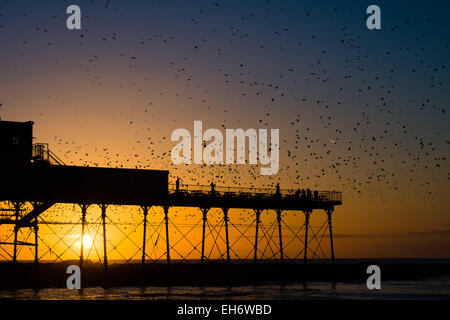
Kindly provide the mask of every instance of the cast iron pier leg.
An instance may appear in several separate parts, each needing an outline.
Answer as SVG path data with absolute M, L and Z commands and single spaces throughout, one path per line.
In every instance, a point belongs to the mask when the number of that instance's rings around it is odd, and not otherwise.
M 148 212 L 150 208 L 149 206 L 143 206 L 140 208 L 142 208 L 144 216 L 143 225 L 143 237 L 142 256 L 142 264 L 145 264 L 146 246 L 146 240 L 147 222 L 147 218 Z
M 35 242 L 34 247 L 35 245 L 34 261 L 36 265 L 39 261 L 38 252 L 38 220 L 37 216 L 34 220 L 33 224 L 33 228 L 35 237 Z M 33 210 L 37 208 L 38 204 L 38 202 L 32 202 Z
M 279 233 L 279 237 L 280 253 L 280 260 L 282 264 L 284 261 L 283 248 L 282 237 L 281 220 L 281 216 L 282 210 L 277 209 L 276 211 L 277 215 L 278 229 Z
M 35 236 L 35 253 L 34 262 L 37 264 L 39 262 L 38 249 L 38 221 L 37 216 L 34 221 L 34 226 L 33 224 Z
M 82 204 L 81 206 L 82 212 L 82 218 L 81 223 L 82 221 L 82 226 L 80 244 L 80 268 L 82 267 L 83 263 L 84 245 L 85 226 L 86 220 L 87 207 L 89 207 L 86 204 Z
M 202 237 L 202 246 L 201 257 L 201 261 L 202 265 L 204 263 L 204 259 L 205 241 L 205 232 L 207 220 L 207 214 L 209 210 L 209 208 L 201 208 L 201 210 L 203 213 L 203 220 Z
M 257 263 L 257 259 L 258 241 L 258 234 L 260 219 L 260 215 L 262 211 L 261 209 L 254 209 L 254 210 L 256 214 L 256 219 L 255 236 L 254 253 L 254 263 Z
M 230 253 L 229 240 L 228 223 L 229 220 L 228 215 L 229 208 L 222 208 L 224 215 L 225 233 L 226 237 L 226 241 L 227 259 L 227 263 L 230 263 Z
M 333 265 L 335 261 L 334 250 L 333 240 L 332 229 L 332 215 L 334 208 L 329 209 L 325 210 L 327 214 L 328 218 L 329 230 L 330 239 L 331 257 L 332 263 Z
M 312 211 L 304 211 L 305 217 L 305 240 L 304 257 L 304 264 L 308 263 L 307 262 L 307 256 L 308 240 L 308 236 L 309 220 L 311 212 Z
M 16 202 L 13 204 L 15 208 L 15 217 L 14 236 L 14 241 L 13 258 L 13 262 L 16 263 L 17 261 L 17 249 L 18 233 L 19 229 L 17 223 L 18 225 L 20 211 L 21 209 L 22 203 L 18 202 Z
M 103 240 L 104 258 L 104 267 L 106 271 L 108 264 L 107 254 L 106 237 L 106 213 L 107 205 L 105 204 L 103 204 L 99 207 L 101 207 L 101 212 L 103 231 Z
M 166 253 L 167 263 L 170 264 L 170 251 L 169 232 L 169 220 L 168 216 L 169 210 L 169 206 L 165 206 L 164 209 L 165 218 L 164 216 L 165 221 L 166 237 Z

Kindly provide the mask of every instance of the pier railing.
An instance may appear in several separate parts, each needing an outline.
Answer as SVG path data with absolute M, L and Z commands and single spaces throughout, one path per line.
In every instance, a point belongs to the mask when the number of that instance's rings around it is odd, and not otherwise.
M 169 194 L 175 194 L 177 193 L 185 195 L 198 196 L 198 197 L 215 195 L 215 196 L 235 198 L 271 199 L 276 198 L 282 200 L 309 200 L 323 202 L 342 202 L 342 192 L 336 191 L 322 191 L 306 189 L 279 189 L 278 193 L 276 189 L 270 188 L 253 188 L 235 187 L 215 186 L 213 187 L 205 185 L 190 185 L 180 184 L 177 189 L 177 184 L 169 184 Z

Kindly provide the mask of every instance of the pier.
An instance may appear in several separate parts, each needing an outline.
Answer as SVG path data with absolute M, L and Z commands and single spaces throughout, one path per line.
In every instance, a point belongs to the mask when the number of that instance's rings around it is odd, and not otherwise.
M 158 235 L 165 243 L 165 253 L 155 262 L 173 263 L 172 255 L 178 241 L 171 241 L 172 232 L 177 231 L 192 247 L 194 251 L 200 251 L 200 264 L 220 261 L 229 264 L 239 261 L 257 263 L 270 261 L 279 263 L 300 262 L 307 264 L 312 239 L 317 245 L 313 254 L 320 249 L 319 235 L 310 226 L 311 215 L 321 215 L 326 219 L 320 230 L 320 241 L 329 238 L 329 262 L 335 262 L 332 218 L 335 207 L 342 204 L 342 193 L 337 191 L 297 190 L 274 189 L 246 188 L 215 186 L 213 182 L 209 186 L 170 184 L 168 180 L 169 172 L 162 170 L 149 170 L 69 166 L 51 152 L 47 144 L 32 144 L 32 122 L 23 123 L 0 121 L 0 148 L 4 151 L 0 163 L 0 170 L 3 181 L 8 182 L 0 184 L 0 200 L 4 205 L 0 211 L 0 225 L 13 225 L 13 235 L 10 241 L 0 242 L 1 252 L 15 264 L 19 261 L 18 254 L 19 246 L 34 246 L 34 262 L 39 264 L 39 217 L 57 203 L 77 205 L 81 219 L 81 230 L 80 239 L 84 239 L 87 225 L 87 210 L 94 205 L 101 209 L 101 233 L 103 248 L 100 260 L 104 267 L 108 268 L 108 207 L 113 206 L 135 206 L 140 208 L 142 215 L 143 236 L 140 248 L 142 264 L 149 263 L 148 254 L 149 247 L 147 230 L 152 218 L 149 214 L 151 208 L 159 207 L 163 209 L 164 215 Z M 171 219 L 171 210 L 175 208 L 194 208 L 201 213 L 201 221 L 187 232 L 182 232 Z M 234 250 L 238 240 L 231 242 L 229 236 L 231 227 L 239 231 L 241 238 L 252 244 L 251 256 L 239 257 Z M 246 209 L 252 222 L 242 232 L 230 218 L 230 211 Z M 287 236 L 283 233 L 290 231 L 290 239 L 297 239 L 304 246 L 296 248 L 296 256 L 288 256 L 285 252 Z M 294 230 L 286 221 L 286 215 L 299 213 L 304 216 L 303 223 Z M 261 217 L 262 212 L 271 213 L 276 218 L 270 226 L 263 225 Z M 201 228 L 202 240 L 198 243 L 189 240 L 190 234 L 196 227 Z M 18 239 L 19 232 L 26 229 L 35 236 L 33 241 L 22 241 Z M 220 259 L 212 259 L 211 254 L 213 248 L 220 250 L 217 241 L 223 241 L 225 249 L 220 254 Z M 218 209 L 222 212 L 219 221 L 212 222 L 209 217 L 210 209 Z M 82 267 L 86 261 L 86 250 L 80 240 L 79 263 Z M 182 261 L 190 261 L 189 257 L 176 252 Z M 261 249 L 260 243 L 263 236 L 268 245 Z M 7 245 L 13 247 L 12 254 L 5 254 Z M 212 238 L 212 248 L 207 246 L 207 236 Z

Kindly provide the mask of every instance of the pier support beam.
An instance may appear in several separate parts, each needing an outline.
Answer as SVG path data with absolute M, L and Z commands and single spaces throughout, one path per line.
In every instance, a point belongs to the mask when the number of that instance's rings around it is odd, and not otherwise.
M 260 215 L 263 210 L 261 209 L 254 209 L 256 215 L 256 219 L 255 236 L 254 253 L 254 263 L 257 263 L 257 259 L 258 241 L 258 235 L 260 220 Z
M 146 248 L 146 240 L 147 222 L 147 217 L 149 210 L 152 207 L 148 206 L 141 206 L 141 207 L 143 211 L 144 218 L 143 223 L 143 237 L 142 256 L 142 264 L 145 264 Z
M 307 258 L 308 240 L 308 235 L 309 223 L 310 215 L 312 211 L 304 211 L 305 217 L 305 239 L 304 256 L 304 264 L 308 263 L 307 262 Z
M 284 261 L 283 249 L 282 234 L 281 223 L 282 219 L 281 216 L 282 210 L 277 209 L 276 211 L 277 215 L 277 219 L 279 235 L 279 239 L 280 255 L 280 262 L 283 263 Z
M 207 214 L 210 209 L 211 208 L 200 208 L 203 214 L 203 218 L 202 239 L 202 243 L 201 258 L 201 262 L 203 265 L 205 256 L 204 257 L 205 243 L 205 234 L 207 219 Z
M 229 221 L 228 214 L 229 208 L 222 208 L 223 213 L 224 215 L 225 233 L 226 239 L 225 237 L 226 243 L 227 261 L 227 263 L 230 263 L 230 250 L 229 241 L 228 222 Z
M 328 219 L 329 232 L 330 240 L 331 259 L 331 261 L 333 265 L 335 261 L 334 248 L 333 242 L 332 225 L 332 214 L 334 210 L 334 208 L 330 208 L 332 209 L 326 209 L 325 211 L 327 215 Z
M 19 230 L 18 225 L 19 217 L 20 213 L 23 203 L 19 202 L 14 202 L 13 205 L 14 205 L 15 215 L 14 237 L 13 259 L 13 262 L 16 263 L 17 261 L 17 252 L 18 232 Z
M 81 221 L 82 225 L 81 235 L 80 244 L 80 263 L 79 261 L 80 268 L 81 268 L 83 264 L 84 246 L 85 225 L 86 223 L 86 216 L 88 205 L 84 204 L 83 204 L 81 205 L 80 205 L 82 212 L 82 217 Z
M 170 264 L 170 250 L 169 233 L 169 220 L 168 215 L 170 206 L 164 206 L 164 217 L 165 221 L 166 239 L 166 254 L 167 264 Z
M 34 227 L 35 243 L 35 249 L 34 260 L 35 264 L 37 264 L 39 263 L 39 259 L 38 252 L 39 254 L 38 247 L 38 221 L 37 216 L 34 220 L 33 229 Z
M 33 228 L 35 239 L 34 245 L 35 245 L 34 259 L 34 263 L 37 264 L 38 264 L 39 260 L 38 251 L 38 220 L 37 216 L 34 220 L 33 224 Z M 33 210 L 37 208 L 38 204 L 38 202 L 32 202 Z
M 101 204 L 100 206 L 101 210 L 101 214 L 103 231 L 103 242 L 104 260 L 104 267 L 106 271 L 108 264 L 107 254 L 106 235 L 106 210 L 108 206 L 105 204 Z

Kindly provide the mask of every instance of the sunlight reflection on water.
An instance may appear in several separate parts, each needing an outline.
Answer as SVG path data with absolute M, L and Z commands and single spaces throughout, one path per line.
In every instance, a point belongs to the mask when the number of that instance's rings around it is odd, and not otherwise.
M 86 300 L 153 300 L 164 299 L 181 300 L 185 299 L 194 300 L 220 300 L 224 299 L 231 300 L 250 300 L 257 299 L 262 300 L 269 299 L 273 300 L 342 299 L 406 299 L 410 300 L 419 299 L 450 299 L 450 277 L 440 277 L 417 280 L 387 281 L 382 283 L 382 290 L 367 290 L 365 283 L 355 282 L 339 282 L 334 284 L 329 282 L 292 283 L 288 284 L 272 283 L 228 287 L 224 286 L 196 287 L 181 286 L 169 287 L 122 287 L 105 289 L 100 287 L 86 288 L 80 291 L 56 288 L 49 288 L 37 290 L 25 289 L 10 291 L 0 291 L 0 299 L 15 299 L 52 300 L 56 299 L 69 300 L 79 299 Z

